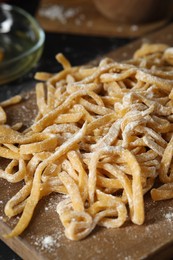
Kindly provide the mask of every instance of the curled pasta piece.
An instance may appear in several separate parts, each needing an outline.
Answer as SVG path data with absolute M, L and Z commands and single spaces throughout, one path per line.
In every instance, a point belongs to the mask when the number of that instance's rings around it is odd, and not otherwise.
M 122 202 L 120 198 L 107 194 L 104 193 L 99 190 L 96 191 L 98 201 L 93 204 L 88 210 L 88 212 L 92 212 L 90 213 L 95 216 L 94 218 L 94 222 L 97 221 L 99 225 L 104 226 L 108 228 L 114 228 L 122 226 L 126 220 L 127 216 L 127 212 L 125 204 Z
M 9 106 L 12 105 L 19 103 L 22 99 L 22 96 L 21 95 L 18 95 L 14 96 L 4 101 L 0 102 L 0 106 L 4 108 Z
M 5 112 L 2 106 L 0 106 L 0 124 L 5 124 L 7 120 L 7 117 Z
M 91 206 L 94 202 L 95 198 L 95 194 L 96 180 L 97 179 L 96 174 L 97 163 L 101 155 L 108 154 L 113 154 L 123 156 L 131 170 L 133 177 L 132 187 L 133 187 L 133 196 L 132 193 L 131 195 L 132 191 L 129 190 L 129 202 L 131 209 L 131 217 L 133 222 L 137 224 L 142 224 L 144 220 L 144 207 L 142 190 L 141 181 L 141 170 L 134 156 L 127 150 L 123 149 L 119 147 L 107 147 L 100 150 L 99 150 L 93 154 L 89 164 L 89 181 L 88 179 L 89 193 L 90 204 Z M 130 183 L 127 185 L 130 190 L 131 185 L 130 184 Z M 113 167 L 112 170 L 113 172 Z M 137 197 L 136 195 L 137 192 Z
M 24 144 L 20 146 L 20 153 L 23 154 L 30 154 L 38 152 L 49 151 L 54 150 L 57 146 L 58 143 L 57 136 L 53 136 L 52 134 L 52 137 L 46 139 L 40 142 L 29 144 Z
M 66 188 L 68 192 L 70 197 L 71 197 L 72 204 L 75 211 L 84 211 L 84 207 L 81 195 L 78 187 L 70 176 L 65 172 L 61 172 L 59 175 L 59 177 L 62 182 Z
M 151 191 L 151 196 L 154 201 L 164 200 L 171 199 L 173 198 L 173 183 L 171 182 L 172 183 L 168 183 L 164 184 L 158 188 L 157 189 L 155 188 L 154 187 Z
M 169 168 L 171 164 L 173 155 L 173 135 L 165 150 L 164 151 L 162 159 L 160 164 L 159 173 L 159 177 L 162 182 L 165 183 L 173 182 L 173 175 L 172 171 L 169 175 Z
M 25 185 L 9 200 L 5 206 L 5 210 L 4 208 L 5 213 L 8 217 L 12 217 L 22 212 L 26 204 L 26 200 L 30 193 L 32 186 L 32 182 L 30 181 Z
M 56 58 L 58 62 L 62 64 L 63 68 L 66 69 L 71 68 L 71 64 L 70 63 L 65 57 L 62 53 L 60 53 L 56 55 Z
M 74 170 L 76 170 L 76 173 L 77 171 L 79 176 L 78 179 L 78 184 L 80 192 L 81 195 L 84 202 L 88 197 L 88 177 L 83 165 L 82 162 L 81 158 L 80 158 L 78 153 L 75 151 L 71 151 L 69 152 L 68 152 L 67 156 L 69 159 L 71 163 Z
M 19 162 L 15 160 L 14 162 L 13 160 L 13 163 L 12 168 L 17 166 L 19 163 L 19 168 L 17 172 L 13 173 L 12 172 L 11 173 L 12 169 L 10 169 L 10 174 L 9 171 L 8 173 L 9 169 L 8 167 L 6 171 L 0 170 L 0 178 L 6 179 L 8 181 L 12 183 L 16 183 L 19 182 L 24 179 L 24 178 L 26 174 L 26 165 L 23 159 L 20 159 Z
M 133 59 L 137 59 L 142 57 L 146 57 L 147 55 L 159 52 L 164 52 L 169 46 L 165 44 L 150 44 L 146 43 L 144 44 L 136 51 L 135 52 L 133 57 L 135 58 Z
M 94 228 L 96 224 L 94 225 L 93 226 L 93 221 L 91 216 L 87 213 L 83 211 L 81 212 L 76 211 L 72 209 L 71 203 L 68 199 L 59 203 L 57 207 L 57 213 L 59 214 L 61 221 L 63 224 L 65 228 L 65 233 L 68 238 L 72 240 L 80 240 L 88 235 Z

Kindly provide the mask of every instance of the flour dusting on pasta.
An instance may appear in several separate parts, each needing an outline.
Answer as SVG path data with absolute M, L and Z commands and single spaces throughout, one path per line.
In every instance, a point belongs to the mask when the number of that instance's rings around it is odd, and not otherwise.
M 4 170 L 0 170 L 0 177 L 12 183 L 24 181 L 22 189 L 9 200 L 5 206 L 4 211 L 9 218 L 21 214 L 19 221 L 7 238 L 19 235 L 27 228 L 32 217 L 35 208 L 41 198 L 54 192 L 64 194 L 61 202 L 57 205 L 56 209 L 65 231 L 65 235 L 72 240 L 80 240 L 89 235 L 98 224 L 107 228 L 117 228 L 122 226 L 129 216 L 133 224 L 142 225 L 145 220 L 145 193 L 150 192 L 153 200 L 155 201 L 173 198 L 173 163 L 172 159 L 173 151 L 173 86 L 172 48 L 164 44 L 144 44 L 135 53 L 131 60 L 119 63 L 109 58 L 102 59 L 98 66 L 86 66 L 72 67 L 70 63 L 61 53 L 55 57 L 63 65 L 63 70 L 55 75 L 48 73 L 37 73 L 35 77 L 40 81 L 36 86 L 36 100 L 38 108 L 38 113 L 32 125 L 24 131 L 20 131 L 21 123 L 11 126 L 6 124 L 5 106 L 19 102 L 22 99 L 18 96 L 0 104 L 0 156 L 9 159 L 9 163 Z

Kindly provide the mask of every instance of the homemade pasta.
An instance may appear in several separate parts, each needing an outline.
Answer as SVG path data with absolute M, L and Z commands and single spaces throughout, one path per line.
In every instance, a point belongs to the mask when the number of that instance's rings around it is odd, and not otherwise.
M 153 200 L 164 200 L 173 198 L 173 87 L 173 49 L 164 44 L 144 44 L 135 53 L 133 59 L 120 63 L 108 58 L 101 60 L 98 66 L 86 66 L 72 67 L 68 60 L 60 53 L 55 58 L 62 64 L 63 70 L 55 75 L 48 73 L 37 73 L 35 78 L 41 81 L 36 86 L 36 98 L 38 113 L 33 124 L 27 129 L 20 131 L 21 123 L 11 126 L 6 124 L 6 118 L 5 107 L 22 99 L 18 96 L 0 104 L 0 156 L 10 160 L 6 168 L 0 171 L 0 177 L 12 183 L 23 182 L 23 186 L 7 203 L 4 210 L 8 218 L 20 214 L 20 218 L 14 229 L 5 237 L 12 237 L 20 235 L 28 226 L 36 206 L 41 198 L 54 192 L 69 195 L 57 205 L 57 212 L 65 229 L 65 235 L 72 240 L 79 240 L 85 238 L 98 225 L 108 228 L 114 228 L 121 227 L 129 217 L 133 223 L 139 225 L 143 224 L 145 220 L 145 193 L 150 192 Z

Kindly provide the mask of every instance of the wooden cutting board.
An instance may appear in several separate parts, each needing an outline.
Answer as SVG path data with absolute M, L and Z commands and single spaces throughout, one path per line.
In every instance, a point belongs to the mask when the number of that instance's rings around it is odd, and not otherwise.
M 17 222 L 19 217 L 9 220 L 4 216 L 3 209 L 5 204 L 14 193 L 20 188 L 20 184 L 10 184 L 3 180 L 0 180 L 0 238 L 19 255 L 25 260 L 52 259 L 74 260 L 81 259 L 85 260 L 89 259 L 98 260 L 115 259 L 119 260 L 144 259 L 152 259 L 153 255 L 159 259 L 170 259 L 173 254 L 173 200 L 157 202 L 152 202 L 150 198 L 146 197 L 145 207 L 146 215 L 145 223 L 140 227 L 128 222 L 123 227 L 116 229 L 109 229 L 98 227 L 90 236 L 83 240 L 78 242 L 69 240 L 65 237 L 63 228 L 59 220 L 59 218 L 55 210 L 57 203 L 61 200 L 61 196 L 57 194 L 53 194 L 41 200 L 37 207 L 32 220 L 29 226 L 23 234 L 19 237 L 5 240 L 1 234 L 8 233 Z M 130 44 L 109 54 L 109 56 L 121 60 L 130 57 L 132 52 L 144 41 L 168 43 L 173 46 L 173 24 L 161 31 Z M 35 99 L 34 92 L 31 92 L 25 96 L 25 100 L 20 104 L 12 107 L 8 109 L 9 122 L 14 123 L 23 120 L 25 125 L 29 125 L 36 112 Z M 44 243 L 47 236 L 52 236 L 52 244 L 51 246 Z
M 169 21 L 164 20 L 153 23 L 149 23 L 138 25 L 125 25 L 119 24 L 106 18 L 98 12 L 92 0 L 88 1 L 89 0 L 41 0 L 36 17 L 41 25 L 46 31 L 51 32 L 68 33 L 88 35 L 108 36 L 125 37 L 138 37 L 145 34 L 162 27 L 166 23 Z

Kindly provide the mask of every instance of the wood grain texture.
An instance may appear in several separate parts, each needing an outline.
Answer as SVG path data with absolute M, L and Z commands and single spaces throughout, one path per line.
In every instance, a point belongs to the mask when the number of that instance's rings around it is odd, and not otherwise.
M 39 9 L 36 16 L 39 22 L 44 29 L 49 32 L 58 32 L 88 35 L 108 36 L 125 37 L 138 37 L 145 34 L 162 27 L 168 21 L 166 20 L 159 21 L 155 23 L 151 23 L 141 24 L 137 26 L 135 25 L 125 25 L 119 24 L 113 21 L 109 20 L 103 16 L 97 11 L 95 6 L 92 1 L 84 0 L 42 0 L 40 3 Z
M 161 259 L 170 259 L 173 253 L 172 247 L 173 243 L 173 200 L 157 202 L 152 202 L 150 198 L 146 196 L 145 203 L 145 212 L 146 216 L 145 223 L 141 226 L 134 225 L 129 221 L 123 227 L 116 229 L 107 229 L 98 227 L 90 236 L 83 240 L 78 242 L 69 240 L 65 237 L 63 228 L 59 220 L 58 215 L 55 210 L 57 203 L 61 200 L 61 196 L 57 194 L 53 194 L 41 200 L 37 206 L 32 220 L 29 226 L 23 234 L 19 237 L 11 239 L 3 239 L 2 234 L 7 233 L 17 222 L 18 218 L 13 218 L 9 221 L 4 215 L 3 211 L 5 204 L 14 193 L 20 188 L 20 184 L 10 184 L 0 179 L 0 238 L 24 259 L 42 260 L 43 259 L 61 259 L 65 260 L 88 259 L 98 260 L 129 259 L 139 259 L 152 258 L 153 254 L 157 254 L 158 260 L 161 255 Z M 161 31 L 147 37 L 108 54 L 108 56 L 113 57 L 117 60 L 129 58 L 137 47 L 144 41 L 168 43 L 173 46 L 173 26 L 172 24 Z M 9 108 L 7 112 L 10 122 L 24 121 L 25 125 L 29 125 L 36 112 L 34 91 L 25 96 L 24 102 L 19 105 Z M 51 236 L 54 242 L 52 246 L 47 248 L 44 246 L 43 241 L 46 236 Z

